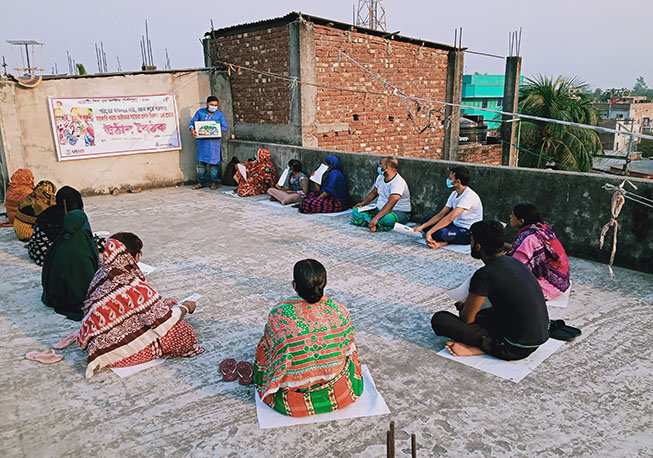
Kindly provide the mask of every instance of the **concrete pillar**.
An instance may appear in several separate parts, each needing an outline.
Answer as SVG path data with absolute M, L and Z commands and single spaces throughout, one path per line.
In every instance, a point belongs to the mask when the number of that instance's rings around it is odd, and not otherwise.
M 446 102 L 460 104 L 462 99 L 462 85 L 464 66 L 464 55 L 463 51 L 453 50 L 448 53 L 447 77 Z M 445 130 L 443 156 L 443 160 L 457 160 L 459 140 L 460 120 L 460 107 L 445 106 Z
M 505 79 L 504 86 L 503 111 L 515 113 L 518 111 L 518 106 L 521 66 L 522 58 L 519 56 L 506 57 Z M 511 122 L 504 122 L 513 119 L 513 116 L 502 115 L 501 138 L 504 140 L 502 150 L 502 165 L 506 165 L 516 167 L 518 162 L 518 151 L 516 146 L 517 138 L 517 130 L 519 121 Z
M 288 71 L 290 77 L 301 78 L 301 35 L 300 30 L 301 18 L 296 21 L 289 24 L 289 36 Z M 299 83 L 295 84 L 290 84 L 290 124 L 296 132 L 298 137 L 301 135 L 302 121 L 302 105 L 301 100 L 303 87 Z
M 302 146 L 307 147 L 318 147 L 317 126 L 317 87 L 306 84 L 301 84 L 301 126 Z M 299 27 L 300 45 L 300 76 L 302 81 L 316 83 L 316 57 L 315 36 L 313 23 L 300 19 Z
M 204 66 L 207 67 L 211 67 L 212 63 L 210 53 L 210 48 L 211 40 L 208 38 L 204 38 L 202 41 L 203 46 L 204 62 Z

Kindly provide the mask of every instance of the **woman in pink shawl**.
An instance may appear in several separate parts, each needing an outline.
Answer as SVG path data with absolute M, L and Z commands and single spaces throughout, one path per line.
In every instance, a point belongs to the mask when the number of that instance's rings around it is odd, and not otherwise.
M 518 230 L 511 247 L 507 254 L 524 263 L 535 276 L 541 287 L 546 300 L 552 300 L 566 292 L 570 286 L 569 262 L 565 251 L 552 229 L 551 225 L 541 221 L 540 213 L 533 204 L 520 204 L 515 206 L 510 217 L 510 224 Z
M 199 346 L 194 330 L 184 320 L 185 315 L 195 310 L 195 303 L 190 301 L 179 304 L 173 299 L 164 299 L 149 285 L 137 264 L 143 244 L 136 235 L 129 233 L 117 233 L 107 241 L 101 266 L 90 284 L 83 310 L 84 315 L 77 338 L 78 346 L 88 352 L 87 378 L 103 367 L 124 367 L 140 364 L 156 358 L 166 358 L 178 356 L 194 356 L 205 351 Z

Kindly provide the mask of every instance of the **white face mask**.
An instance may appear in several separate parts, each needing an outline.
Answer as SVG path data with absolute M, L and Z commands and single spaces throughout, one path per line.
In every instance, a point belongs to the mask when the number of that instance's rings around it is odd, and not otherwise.
M 212 113 L 216 111 L 218 107 L 213 105 L 209 105 L 207 109 L 208 109 L 208 111 Z

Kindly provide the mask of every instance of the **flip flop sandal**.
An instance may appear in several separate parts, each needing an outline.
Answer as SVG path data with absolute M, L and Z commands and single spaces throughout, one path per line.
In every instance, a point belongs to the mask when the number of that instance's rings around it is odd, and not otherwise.
M 46 364 L 51 364 L 59 362 L 63 359 L 63 355 L 59 355 L 55 353 L 53 349 L 48 349 L 41 352 L 37 351 L 33 351 L 26 354 L 26 358 L 30 360 L 40 362 Z
M 549 334 L 551 338 L 558 340 L 565 341 L 569 341 L 573 340 L 581 334 L 581 330 L 567 325 L 565 323 L 563 320 L 551 320 L 549 324 Z
M 253 381 L 253 366 L 250 362 L 242 361 L 237 364 L 237 371 L 240 385 L 250 385 Z
M 200 189 L 204 187 L 203 185 L 198 183 L 198 184 L 195 185 L 191 188 L 195 190 Z
M 76 341 L 78 332 L 77 331 L 61 338 L 59 342 L 53 345 L 54 350 L 55 349 L 63 349 L 67 347 Z
M 236 360 L 232 358 L 229 358 L 222 361 L 219 366 L 219 369 L 223 377 L 223 381 L 230 382 L 235 380 L 238 378 L 237 371 L 237 364 Z

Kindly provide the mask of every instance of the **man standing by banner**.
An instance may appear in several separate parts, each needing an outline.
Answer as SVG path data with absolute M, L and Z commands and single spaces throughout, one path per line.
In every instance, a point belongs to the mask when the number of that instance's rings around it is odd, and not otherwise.
M 190 132 L 197 140 L 198 182 L 192 189 L 199 189 L 207 185 L 206 176 L 206 169 L 209 168 L 210 184 L 211 189 L 216 189 L 218 184 L 219 165 L 221 158 L 221 139 L 216 137 L 206 138 L 202 138 L 195 129 L 195 121 L 214 121 L 220 125 L 220 129 L 223 135 L 227 132 L 228 128 L 226 117 L 222 112 L 218 110 L 218 98 L 214 96 L 209 96 L 206 102 L 208 107 L 199 109 L 192 118 L 189 125 Z

